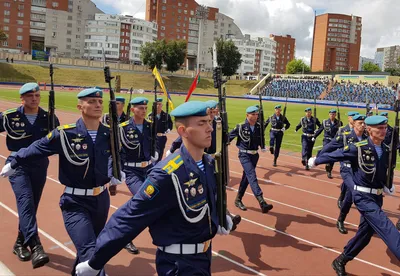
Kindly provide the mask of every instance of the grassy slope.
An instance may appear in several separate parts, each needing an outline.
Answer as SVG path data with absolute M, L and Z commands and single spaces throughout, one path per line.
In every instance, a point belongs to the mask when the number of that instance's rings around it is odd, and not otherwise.
M 299 104 L 288 104 L 287 111 L 287 117 L 291 124 L 290 130 L 286 131 L 283 141 L 283 148 L 290 151 L 297 152 L 301 151 L 301 136 L 300 132 L 296 133 L 294 131 L 295 127 L 299 122 L 301 117 L 304 116 L 304 110 L 307 105 Z M 248 106 L 258 104 L 258 101 L 241 99 L 227 99 L 227 109 L 230 129 L 232 129 L 236 124 L 244 121 L 245 117 L 245 110 Z M 77 92 L 56 92 L 56 105 L 57 109 L 76 112 L 76 105 L 77 101 L 76 96 Z M 18 94 L 17 90 L 0 90 L 0 99 L 19 102 Z M 328 112 L 331 107 L 319 106 L 317 109 L 318 117 L 321 121 L 328 117 Z M 266 117 L 272 115 L 273 111 L 273 107 L 278 103 L 274 102 L 269 102 L 265 101 L 263 105 L 264 107 Z M 185 96 L 171 96 L 175 106 L 179 105 L 180 103 L 184 102 Z M 342 108 L 341 110 L 342 122 L 347 123 L 346 111 L 355 109 Z M 47 92 L 43 92 L 42 104 L 43 108 L 47 106 Z M 322 134 L 317 140 L 316 145 L 317 147 L 322 145 Z M 139 95 L 141 96 L 145 96 L 152 102 L 154 96 L 150 94 Z M 192 100 L 208 100 L 208 97 L 193 97 Z M 107 99 L 108 95 L 106 94 L 104 107 L 105 111 L 108 107 Z M 269 133 L 267 130 L 266 135 L 266 140 L 268 146 L 269 144 Z M 124 94 L 120 94 L 128 99 L 130 95 Z M 394 120 L 393 116 L 391 116 L 391 124 Z M 360 109 L 359 112 L 362 113 L 365 111 Z
M 0 63 L 0 81 L 9 81 L 24 82 L 33 81 L 50 83 L 49 70 L 47 66 L 30 65 L 20 64 L 12 64 Z M 54 82 L 58 84 L 82 86 L 106 86 L 104 79 L 103 69 L 86 70 L 67 68 L 54 68 Z M 154 86 L 154 78 L 151 74 L 121 72 L 117 73 L 121 76 L 121 88 L 128 88 L 133 87 L 136 89 L 152 90 Z M 173 76 L 163 77 L 166 86 L 169 91 L 188 91 L 193 80 L 189 78 Z M 227 83 L 227 90 L 230 95 L 242 95 L 247 93 L 253 86 L 257 84 L 257 81 L 248 81 L 232 80 Z M 214 89 L 212 79 L 201 78 L 195 93 L 211 94 L 215 94 L 216 90 Z M 117 74 L 115 71 L 113 75 Z

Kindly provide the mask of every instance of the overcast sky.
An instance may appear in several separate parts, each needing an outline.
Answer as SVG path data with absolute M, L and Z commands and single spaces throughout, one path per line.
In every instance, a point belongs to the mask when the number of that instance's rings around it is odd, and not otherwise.
M 376 48 L 400 44 L 400 9 L 399 0 L 305 0 L 301 1 L 295 0 L 198 0 L 197 3 L 219 8 L 220 12 L 233 18 L 244 34 L 267 37 L 272 33 L 279 35 L 291 34 L 296 40 L 296 57 L 304 59 L 309 64 L 311 53 L 314 9 L 318 14 L 327 13 L 338 13 L 353 14 L 362 17 L 362 38 L 361 55 L 373 59 Z M 92 0 L 102 10 L 106 13 L 121 14 L 126 14 L 145 19 L 145 0 Z

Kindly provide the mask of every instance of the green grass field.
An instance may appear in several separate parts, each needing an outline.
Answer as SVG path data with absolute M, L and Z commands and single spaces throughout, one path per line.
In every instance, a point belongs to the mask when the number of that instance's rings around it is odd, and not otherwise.
M 49 71 L 48 66 L 31 65 L 21 64 L 12 64 L 0 63 L 0 81 L 13 82 L 43 82 L 50 83 Z M 103 68 L 93 68 L 93 70 L 87 70 L 68 68 L 54 68 L 54 82 L 57 84 L 83 86 L 96 86 L 105 87 Z M 136 72 L 122 72 L 110 71 L 114 77 L 117 74 L 121 76 L 121 88 L 129 89 L 131 86 L 135 89 L 153 90 L 154 86 L 154 78 L 151 74 Z M 193 80 L 192 78 L 176 76 L 163 76 L 163 80 L 168 90 L 182 92 L 188 91 Z M 257 81 L 231 80 L 226 84 L 229 95 L 243 95 L 250 91 L 257 83 Z M 208 94 L 215 94 L 215 90 L 213 84 L 213 79 L 201 78 L 195 93 Z
M 293 152 L 301 152 L 301 130 L 297 133 L 294 132 L 295 127 L 299 122 L 301 117 L 304 116 L 304 109 L 309 106 L 302 104 L 295 104 L 289 103 L 287 107 L 287 117 L 291 125 L 290 129 L 285 132 L 282 147 L 286 150 Z M 230 129 L 234 128 L 236 124 L 244 121 L 245 117 L 245 109 L 249 106 L 258 104 L 258 101 L 254 100 L 238 99 L 227 99 L 227 108 L 229 124 Z M 78 92 L 56 92 L 56 106 L 58 110 L 77 112 L 76 108 L 77 100 L 76 96 Z M 8 90 L 0 89 L 0 99 L 10 101 L 19 102 L 18 90 Z M 333 107 L 325 106 L 317 106 L 317 117 L 321 120 L 328 118 L 328 112 Z M 266 118 L 274 113 L 274 106 L 278 103 L 277 102 L 264 101 L 263 105 Z M 173 103 L 176 106 L 184 102 L 186 96 L 172 96 Z M 341 108 L 341 119 L 345 125 L 347 122 L 347 117 L 345 114 L 349 111 L 355 109 Z M 46 110 L 48 101 L 48 92 L 44 91 L 42 93 L 42 102 L 41 104 Z M 314 153 L 321 147 L 323 135 L 321 134 L 316 141 Z M 205 101 L 211 99 L 217 99 L 214 97 L 192 97 L 191 100 L 200 100 Z M 147 93 L 142 95 L 152 102 L 155 96 Z M 108 103 L 108 94 L 105 94 L 105 100 L 104 109 L 107 113 Z M 266 132 L 266 144 L 269 144 L 269 126 Z M 129 100 L 129 94 L 119 94 Z M 365 113 L 365 109 L 359 109 L 359 113 Z M 392 115 L 390 120 L 393 124 L 394 119 Z M 139 96 L 139 94 L 137 94 L 132 97 Z

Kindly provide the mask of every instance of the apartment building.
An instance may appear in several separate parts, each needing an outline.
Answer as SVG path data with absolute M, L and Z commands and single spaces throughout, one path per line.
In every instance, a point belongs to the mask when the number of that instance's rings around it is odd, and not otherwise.
M 399 62 L 400 54 L 400 45 L 396 45 L 392 46 L 379 48 L 378 47 L 375 54 L 375 58 L 374 60 L 376 64 L 378 64 L 382 70 L 383 71 L 388 68 L 399 68 L 400 66 Z
M 275 69 L 275 73 L 278 74 L 285 74 L 286 72 L 286 66 L 289 62 L 295 58 L 295 39 L 293 38 L 289 35 L 284 36 L 280 36 L 272 34 L 270 34 L 270 39 L 274 40 L 276 43 L 276 52 Z
M 117 60 L 124 61 L 128 63 L 141 64 L 140 51 L 140 47 L 147 42 L 151 42 L 157 40 L 157 25 L 155 22 L 151 22 L 141 19 L 134 18 L 130 16 L 126 16 L 102 14 L 96 14 L 94 20 L 88 20 L 85 31 L 84 49 L 84 57 L 89 59 L 98 60 L 103 60 L 103 50 L 107 60 Z
M 361 17 L 351 15 L 337 14 L 331 14 L 327 13 L 315 17 L 313 43 L 311 63 L 311 70 L 315 72 L 318 71 L 332 71 L 357 70 L 359 66 L 359 61 L 361 41 L 362 23 Z

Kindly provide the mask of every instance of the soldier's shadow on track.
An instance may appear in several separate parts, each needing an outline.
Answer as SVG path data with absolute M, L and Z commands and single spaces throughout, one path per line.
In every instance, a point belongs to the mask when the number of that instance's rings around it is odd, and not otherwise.
M 155 262 L 156 248 L 147 248 L 139 247 L 140 252 L 145 252 L 150 254 L 151 258 L 145 258 L 140 255 L 132 255 L 131 261 L 128 266 L 118 265 L 106 265 L 105 271 L 109 275 L 158 275 L 154 267 Z
M 70 258 L 62 255 L 52 254 L 54 253 L 45 252 L 49 255 L 50 261 L 46 266 L 58 271 L 68 274 L 71 274 L 72 268 L 76 259 L 71 256 Z

